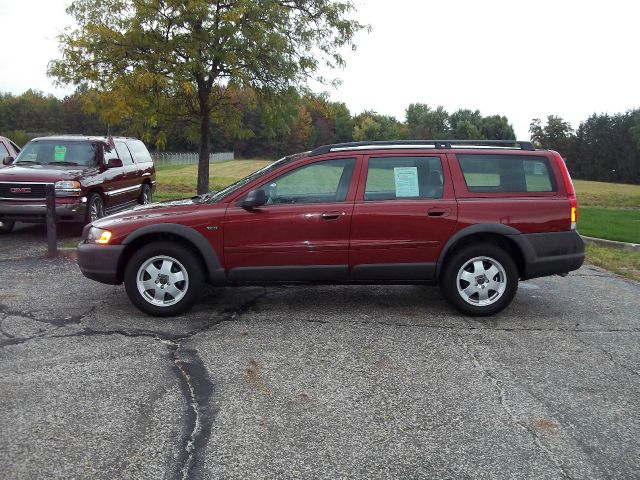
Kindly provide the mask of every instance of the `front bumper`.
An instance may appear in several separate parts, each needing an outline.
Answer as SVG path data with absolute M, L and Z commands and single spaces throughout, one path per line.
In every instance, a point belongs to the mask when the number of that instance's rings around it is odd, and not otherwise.
M 114 285 L 122 283 L 122 280 L 118 278 L 118 268 L 125 245 L 100 245 L 82 242 L 78 245 L 77 254 L 77 261 L 80 269 L 84 276 L 88 278 L 102 283 Z
M 46 203 L 41 201 L 31 202 L 20 202 L 4 200 L 0 202 L 0 221 L 19 221 L 29 223 L 46 223 Z M 62 198 L 56 199 L 56 220 L 59 222 L 84 222 L 86 217 L 87 201 L 85 196 L 80 198 Z

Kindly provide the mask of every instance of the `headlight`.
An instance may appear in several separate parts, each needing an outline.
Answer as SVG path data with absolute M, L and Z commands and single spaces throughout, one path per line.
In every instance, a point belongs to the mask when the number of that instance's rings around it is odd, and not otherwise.
M 100 244 L 104 245 L 109 244 L 113 233 L 108 230 L 102 229 L 96 227 L 92 227 L 89 231 L 86 241 L 88 243 L 93 243 Z
M 73 196 L 81 196 L 81 187 L 80 182 L 76 181 L 59 181 L 55 182 L 55 186 L 56 196 L 60 197 Z

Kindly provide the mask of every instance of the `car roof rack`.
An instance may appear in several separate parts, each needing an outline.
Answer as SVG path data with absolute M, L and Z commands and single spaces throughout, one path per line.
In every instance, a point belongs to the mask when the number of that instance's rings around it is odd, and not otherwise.
M 316 148 L 309 153 L 309 156 L 316 156 L 336 151 L 354 150 L 381 147 L 379 148 L 417 148 L 424 147 L 437 149 L 468 148 L 478 147 L 491 148 L 489 147 L 519 149 L 527 151 L 535 151 L 533 144 L 529 141 L 505 140 L 394 140 L 390 141 L 372 141 L 350 142 L 326 145 L 321 146 Z

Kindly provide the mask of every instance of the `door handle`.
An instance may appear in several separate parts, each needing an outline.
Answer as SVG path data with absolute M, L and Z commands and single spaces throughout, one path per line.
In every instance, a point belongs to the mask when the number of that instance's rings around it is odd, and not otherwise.
M 336 220 L 340 218 L 342 216 L 346 215 L 346 212 L 342 211 L 338 212 L 323 212 L 321 216 L 323 220 Z
M 450 208 L 443 208 L 436 207 L 432 208 L 427 211 L 427 215 L 433 217 L 443 217 L 447 216 L 450 212 Z

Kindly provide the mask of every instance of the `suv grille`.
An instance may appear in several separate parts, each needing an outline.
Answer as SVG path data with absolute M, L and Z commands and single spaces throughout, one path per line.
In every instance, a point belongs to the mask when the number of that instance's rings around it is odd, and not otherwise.
M 0 182 L 0 199 L 44 199 L 46 196 L 46 183 L 8 183 Z

